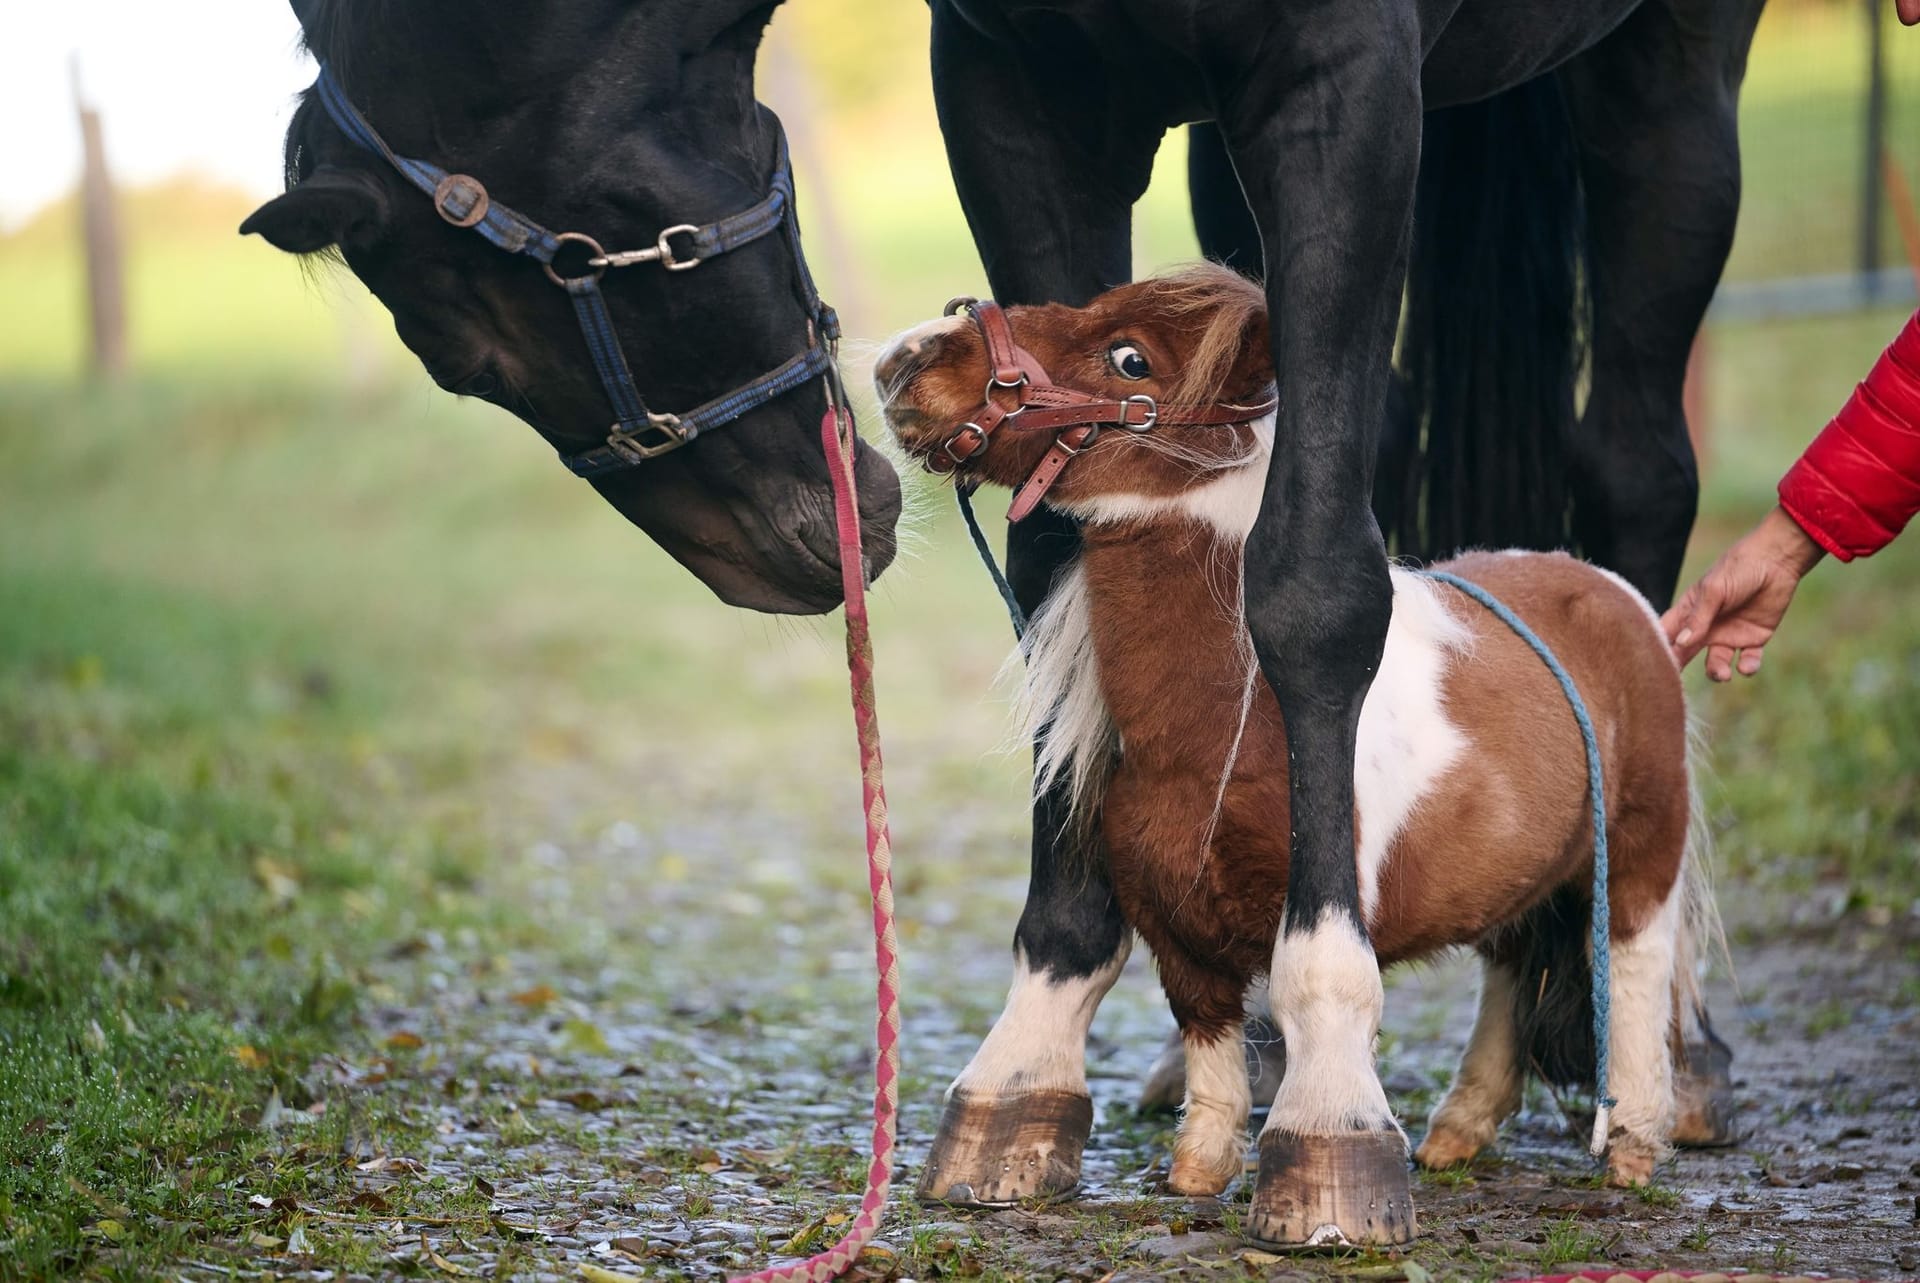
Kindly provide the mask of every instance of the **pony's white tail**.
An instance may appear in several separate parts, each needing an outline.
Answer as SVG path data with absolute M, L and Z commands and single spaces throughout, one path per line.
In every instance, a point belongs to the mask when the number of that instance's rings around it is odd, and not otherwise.
M 1687 841 L 1681 872 L 1683 902 L 1675 971 L 1675 995 L 1683 1039 L 1693 1035 L 1692 1025 L 1704 1009 L 1703 983 L 1707 972 L 1717 963 L 1732 978 L 1732 962 L 1714 892 L 1713 834 L 1706 813 L 1701 784 L 1708 757 L 1704 733 L 1698 720 L 1689 715 L 1687 766 L 1690 811 Z

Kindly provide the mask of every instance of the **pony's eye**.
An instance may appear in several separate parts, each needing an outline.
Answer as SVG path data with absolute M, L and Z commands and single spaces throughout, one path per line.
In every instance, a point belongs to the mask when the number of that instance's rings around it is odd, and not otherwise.
M 1137 347 L 1130 344 L 1121 343 L 1109 348 L 1109 361 L 1117 373 L 1122 377 L 1129 380 L 1141 380 L 1150 376 L 1152 370 L 1147 360 Z

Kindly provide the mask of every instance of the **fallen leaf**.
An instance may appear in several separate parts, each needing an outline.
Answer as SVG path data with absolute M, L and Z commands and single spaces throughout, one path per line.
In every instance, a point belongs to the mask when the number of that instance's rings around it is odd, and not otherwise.
M 91 1228 L 101 1235 L 112 1241 L 118 1242 L 125 1236 L 126 1232 L 125 1226 L 119 1221 L 112 1219 L 104 1219 L 95 1223 Z
M 490 1198 L 494 1196 L 496 1191 L 494 1185 L 483 1177 L 476 1175 L 473 1179 L 473 1185 L 476 1190 Z
M 1408 1283 L 1432 1283 L 1432 1274 L 1427 1269 L 1416 1262 L 1409 1260 L 1401 1264 Z
M 255 875 L 263 887 L 276 903 L 283 905 L 297 897 L 300 887 L 298 876 L 290 866 L 263 855 L 256 858 L 253 867 Z
M 561 1095 L 557 1099 L 585 1112 L 595 1112 L 605 1108 L 612 1102 L 590 1090 L 581 1089 Z
M 640 1283 L 639 1279 L 635 1276 L 606 1269 L 590 1263 L 581 1263 L 579 1267 L 582 1276 L 591 1283 Z
M 398 1171 L 416 1174 L 424 1173 L 427 1169 L 420 1161 L 405 1157 L 391 1156 L 383 1156 L 354 1165 L 358 1171 L 370 1173 L 378 1173 L 392 1171 Z
M 510 995 L 509 1001 L 520 1006 L 531 1008 L 542 1007 L 556 1000 L 560 995 L 551 985 L 541 984 Z
M 423 1254 L 430 1263 L 444 1272 L 455 1275 L 466 1275 L 468 1271 L 436 1252 L 424 1234 L 419 1238 Z
M 263 1070 L 269 1068 L 270 1064 L 269 1058 L 252 1046 L 243 1044 L 230 1048 L 230 1055 L 244 1068 L 250 1070 Z
M 309 1255 L 312 1249 L 309 1244 L 304 1227 L 295 1227 L 288 1236 L 285 1251 L 290 1255 Z
M 547 1236 L 536 1226 L 514 1224 L 501 1217 L 490 1217 L 490 1224 L 501 1237 L 516 1241 L 526 1241 L 543 1239 Z
M 267 1250 L 274 1250 L 283 1246 L 285 1240 L 256 1231 L 250 1234 L 247 1240 L 252 1246 Z
M 562 1028 L 563 1041 L 570 1050 L 591 1054 L 606 1055 L 610 1050 L 606 1038 L 598 1026 L 587 1020 L 575 1018 L 566 1021 Z
M 1261 1269 L 1280 1263 L 1286 1259 L 1282 1256 L 1257 1250 L 1249 1249 L 1236 1253 L 1236 1259 L 1249 1266 L 1257 1269 Z
M 398 1031 L 386 1037 L 383 1041 L 384 1046 L 395 1049 L 416 1049 L 424 1046 L 424 1041 L 419 1034 L 408 1031 Z

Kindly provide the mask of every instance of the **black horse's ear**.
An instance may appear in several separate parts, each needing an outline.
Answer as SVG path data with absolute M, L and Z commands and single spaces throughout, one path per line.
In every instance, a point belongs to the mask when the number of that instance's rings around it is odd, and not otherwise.
M 290 6 L 295 14 L 303 29 L 308 27 L 315 11 L 315 0 L 290 0 Z
M 322 167 L 289 191 L 263 205 L 244 221 L 238 230 L 242 235 L 257 234 L 284 251 L 300 254 L 311 253 L 334 245 L 359 245 L 376 237 L 386 224 L 388 213 L 387 198 L 379 185 L 357 172 Z

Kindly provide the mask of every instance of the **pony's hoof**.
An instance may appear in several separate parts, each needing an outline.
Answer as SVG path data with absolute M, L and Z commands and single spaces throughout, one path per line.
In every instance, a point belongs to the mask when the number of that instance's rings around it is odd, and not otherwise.
M 1607 1152 L 1608 1169 L 1607 1184 L 1615 1188 L 1631 1188 L 1651 1184 L 1658 1155 L 1656 1150 L 1617 1133 Z
M 1710 1036 L 1708 1041 L 1688 1041 L 1676 1058 L 1674 1077 L 1676 1113 L 1672 1139 L 1675 1145 L 1696 1148 L 1714 1148 L 1732 1145 L 1739 1139 L 1734 1120 L 1735 1111 L 1731 1073 L 1731 1051 L 1724 1042 Z
M 1236 1153 L 1224 1162 L 1210 1163 L 1201 1155 L 1183 1156 L 1176 1151 L 1167 1180 L 1167 1189 L 1172 1194 L 1185 1197 L 1210 1197 L 1220 1195 L 1241 1171 L 1243 1165 Z
M 974 1097 L 956 1090 L 949 1098 L 915 1195 L 923 1203 L 987 1207 L 1006 1206 L 1027 1200 L 1057 1198 L 1071 1193 L 1078 1185 L 1083 1151 L 1093 1123 L 1090 1097 L 1056 1090 L 998 1097 Z
M 1415 1153 L 1414 1160 L 1422 1169 L 1439 1170 L 1467 1163 L 1480 1152 L 1484 1145 L 1471 1135 L 1442 1124 L 1431 1125 L 1427 1135 Z
M 1258 1177 L 1246 1223 L 1248 1236 L 1266 1245 L 1295 1248 L 1405 1244 L 1417 1235 L 1405 1141 L 1396 1130 L 1326 1136 L 1303 1136 L 1269 1130 L 1261 1136 Z

